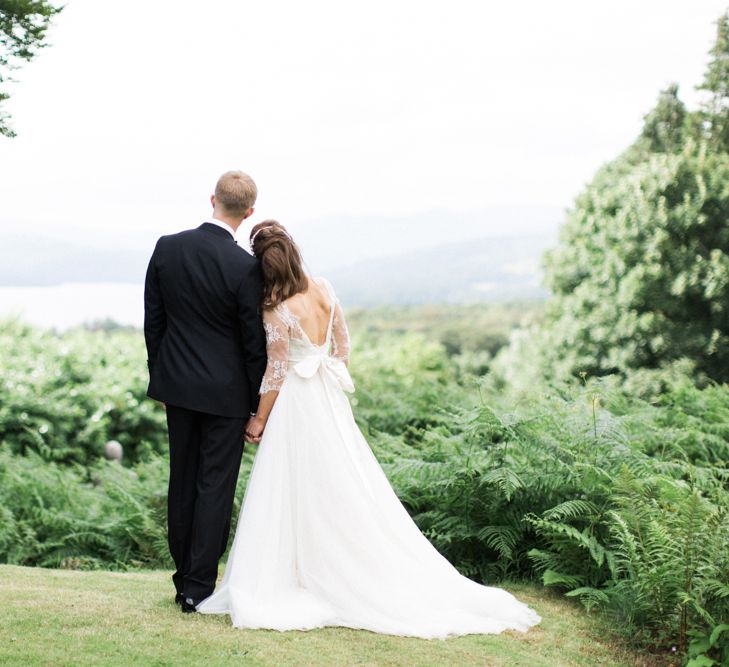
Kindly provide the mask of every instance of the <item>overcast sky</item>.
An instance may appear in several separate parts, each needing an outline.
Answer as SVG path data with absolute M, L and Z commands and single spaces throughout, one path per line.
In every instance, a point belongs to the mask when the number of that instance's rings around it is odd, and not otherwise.
M 597 167 L 631 143 L 662 86 L 677 80 L 683 99 L 693 106 L 715 30 L 714 23 L 727 1 L 629 0 L 535 0 L 510 2 L 402 0 L 276 2 L 272 1 L 69 0 L 50 34 L 51 46 L 18 73 L 9 104 L 18 138 L 0 140 L 0 225 L 63 235 L 88 227 L 116 236 L 127 231 L 156 235 L 195 224 L 208 213 L 207 198 L 220 171 L 241 167 L 253 176 L 261 190 L 255 219 L 272 216 L 295 225 L 330 216 L 406 216 L 439 209 L 466 212 L 497 206 L 567 207 Z

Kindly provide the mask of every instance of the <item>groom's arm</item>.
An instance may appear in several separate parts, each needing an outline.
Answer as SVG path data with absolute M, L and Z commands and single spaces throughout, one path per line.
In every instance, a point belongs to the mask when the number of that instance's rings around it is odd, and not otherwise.
M 261 313 L 261 301 L 263 293 L 263 279 L 259 262 L 255 260 L 251 265 L 240 285 L 238 291 L 238 308 L 242 337 L 244 362 L 249 388 L 249 393 L 251 400 L 251 411 L 255 412 L 258 406 L 260 385 L 266 368 L 267 361 L 266 342 Z
M 160 344 L 167 327 L 167 319 L 161 292 L 156 264 L 156 260 L 161 240 L 160 238 L 149 262 L 145 280 L 144 303 L 145 310 L 144 325 L 144 332 L 147 351 L 147 363 L 150 373 L 156 360 Z

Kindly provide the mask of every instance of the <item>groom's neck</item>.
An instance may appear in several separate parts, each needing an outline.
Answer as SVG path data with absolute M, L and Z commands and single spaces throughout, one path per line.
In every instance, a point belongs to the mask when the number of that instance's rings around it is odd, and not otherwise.
M 236 232 L 244 220 L 241 218 L 232 217 L 219 213 L 221 212 L 213 211 L 213 218 L 226 224 L 232 228 L 233 228 Z

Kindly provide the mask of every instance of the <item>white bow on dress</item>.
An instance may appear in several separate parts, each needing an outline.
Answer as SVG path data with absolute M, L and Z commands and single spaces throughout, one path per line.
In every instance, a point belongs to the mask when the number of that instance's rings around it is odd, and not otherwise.
M 294 366 L 295 371 L 301 378 L 308 379 L 315 375 L 318 370 L 331 376 L 341 387 L 344 391 L 352 393 L 355 390 L 353 381 L 344 362 L 337 358 L 331 356 L 324 351 L 319 354 L 314 354 L 308 355 Z

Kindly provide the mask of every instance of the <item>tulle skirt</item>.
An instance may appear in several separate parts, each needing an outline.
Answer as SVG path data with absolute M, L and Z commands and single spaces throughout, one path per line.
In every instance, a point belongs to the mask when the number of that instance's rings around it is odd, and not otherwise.
M 202 613 L 228 613 L 235 627 L 286 630 L 339 626 L 395 635 L 436 638 L 475 633 L 497 633 L 509 629 L 524 631 L 541 621 L 537 613 L 502 589 L 480 585 L 461 575 L 424 537 L 401 504 L 355 422 L 346 395 L 330 375 L 320 372 L 307 380 L 290 371 L 272 411 L 254 463 L 222 583 L 197 609 Z

